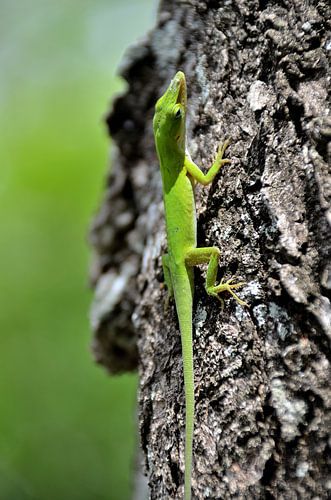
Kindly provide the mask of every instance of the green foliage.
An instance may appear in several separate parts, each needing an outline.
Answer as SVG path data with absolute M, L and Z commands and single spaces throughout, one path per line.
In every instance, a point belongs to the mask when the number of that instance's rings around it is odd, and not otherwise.
M 102 121 L 111 93 L 120 88 L 119 82 L 110 78 L 123 48 L 146 30 L 151 21 L 151 0 L 140 3 L 138 12 L 133 1 L 122 2 L 77 0 L 71 2 L 27 1 L 22 4 L 15 0 L 1 2 L 0 39 L 2 50 L 0 54 L 1 77 L 0 84 L 0 334 L 1 361 L 0 366 L 0 498 L 6 500 L 56 500 L 125 499 L 130 497 L 131 473 L 135 443 L 134 429 L 136 376 L 126 376 L 112 379 L 93 363 L 89 350 L 90 334 L 87 316 L 91 295 L 86 285 L 89 254 L 86 237 L 89 222 L 101 196 L 108 155 L 108 143 Z M 124 28 L 130 8 L 134 9 L 131 26 Z

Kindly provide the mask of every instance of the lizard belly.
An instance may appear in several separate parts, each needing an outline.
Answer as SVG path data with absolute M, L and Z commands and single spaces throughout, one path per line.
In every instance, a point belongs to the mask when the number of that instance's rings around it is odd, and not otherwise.
M 183 263 L 184 255 L 185 251 L 192 247 L 196 247 L 196 216 L 194 194 L 192 183 L 185 173 L 178 176 L 177 180 L 165 197 L 164 203 L 165 205 L 165 210 L 167 233 L 168 249 L 169 257 L 175 263 Z

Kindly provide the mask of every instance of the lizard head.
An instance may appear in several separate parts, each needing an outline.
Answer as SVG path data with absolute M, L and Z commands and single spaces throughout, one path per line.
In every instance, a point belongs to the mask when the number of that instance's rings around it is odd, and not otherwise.
M 187 102 L 186 81 L 184 73 L 179 70 L 171 81 L 169 86 L 163 96 L 159 98 L 156 104 L 153 122 L 154 135 L 157 143 L 162 138 L 167 140 L 171 146 L 170 142 L 177 143 L 181 148 L 185 148 L 185 127 Z

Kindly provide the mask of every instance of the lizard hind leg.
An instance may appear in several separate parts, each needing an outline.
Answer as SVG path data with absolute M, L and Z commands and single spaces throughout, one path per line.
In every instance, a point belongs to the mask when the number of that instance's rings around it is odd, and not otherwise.
M 215 297 L 224 305 L 223 299 L 218 295 L 225 291 L 229 292 L 241 306 L 249 306 L 246 302 L 240 299 L 237 294 L 233 291 L 245 284 L 244 282 L 234 283 L 233 282 L 235 278 L 232 278 L 225 282 L 222 279 L 220 283 L 216 284 L 218 265 L 220 254 L 220 250 L 216 247 L 203 247 L 199 248 L 193 248 L 187 252 L 185 261 L 187 265 L 192 266 L 203 264 L 208 264 L 205 287 L 207 293 Z

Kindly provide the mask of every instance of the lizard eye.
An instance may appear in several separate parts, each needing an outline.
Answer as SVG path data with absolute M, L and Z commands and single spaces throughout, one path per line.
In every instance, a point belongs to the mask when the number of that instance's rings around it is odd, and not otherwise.
M 180 118 L 182 113 L 181 112 L 181 108 L 178 108 L 175 113 L 175 118 Z

